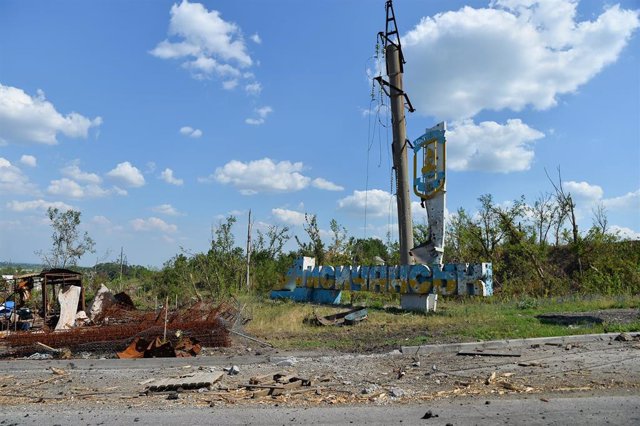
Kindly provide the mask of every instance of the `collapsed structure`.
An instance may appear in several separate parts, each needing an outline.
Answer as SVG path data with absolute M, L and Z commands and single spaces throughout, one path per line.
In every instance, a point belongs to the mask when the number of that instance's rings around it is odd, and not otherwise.
M 3 341 L 8 347 L 8 355 L 18 356 L 31 354 L 45 347 L 54 350 L 65 348 L 72 351 L 119 352 L 133 344 L 135 348 L 145 346 L 140 356 L 136 355 L 122 357 L 188 356 L 198 354 L 201 346 L 222 347 L 230 345 L 229 330 L 240 320 L 240 312 L 235 304 L 226 302 L 213 306 L 200 301 L 189 307 L 170 312 L 167 304 L 160 310 L 149 311 L 137 310 L 129 296 L 123 292 L 113 295 L 107 287 L 102 284 L 88 310 L 89 316 L 85 311 L 84 290 L 81 273 L 67 270 L 48 270 L 38 274 L 16 277 L 12 296 L 14 300 L 13 311 L 8 318 L 4 317 L 5 329 Z M 42 307 L 27 319 L 18 314 L 35 289 L 42 290 Z M 50 291 L 54 294 L 58 288 L 58 305 L 49 296 Z

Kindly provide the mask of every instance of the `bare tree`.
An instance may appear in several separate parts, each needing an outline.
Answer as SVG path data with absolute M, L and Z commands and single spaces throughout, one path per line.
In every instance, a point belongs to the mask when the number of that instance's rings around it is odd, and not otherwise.
M 598 229 L 603 235 L 607 233 L 608 227 L 608 219 L 606 209 L 603 203 L 598 203 L 598 205 L 591 210 L 593 215 L 592 219 L 593 227 Z
M 538 243 L 541 245 L 547 243 L 548 235 L 549 231 L 550 231 L 559 212 L 558 206 L 554 201 L 552 193 L 542 193 L 535 201 L 533 206 L 528 208 L 530 209 L 533 219 L 533 224 L 538 237 Z
M 578 244 L 580 240 L 578 226 L 575 215 L 575 204 L 570 193 L 565 193 L 563 186 L 560 167 L 558 166 L 557 170 L 558 174 L 558 183 L 556 184 L 545 169 L 545 174 L 555 190 L 556 198 L 560 211 L 564 213 L 563 218 L 565 215 L 569 218 L 571 226 L 573 245 L 576 250 L 576 256 L 579 272 L 582 276 L 583 269 L 582 266 L 582 262 L 580 257 Z M 559 226 L 555 231 L 559 233 Z

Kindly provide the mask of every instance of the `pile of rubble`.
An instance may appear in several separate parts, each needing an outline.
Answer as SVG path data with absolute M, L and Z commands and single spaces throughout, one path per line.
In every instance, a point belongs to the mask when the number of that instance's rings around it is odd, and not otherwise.
M 65 326 L 54 330 L 43 329 L 38 331 L 20 331 L 7 335 L 4 339 L 9 347 L 9 354 L 13 356 L 25 356 L 47 347 L 53 350 L 67 349 L 73 352 L 82 351 L 105 353 L 119 352 L 118 357 L 123 358 L 193 356 L 198 354 L 202 346 L 211 347 L 225 347 L 230 345 L 230 329 L 240 320 L 239 310 L 236 304 L 223 302 L 215 307 L 203 302 L 199 302 L 187 308 L 169 311 L 167 304 L 160 311 L 147 311 L 137 310 L 129 297 L 124 293 L 113 295 L 106 286 L 102 286 L 88 310 L 88 315 L 83 311 L 76 312 L 77 301 L 66 304 L 60 299 L 60 322 L 64 321 Z

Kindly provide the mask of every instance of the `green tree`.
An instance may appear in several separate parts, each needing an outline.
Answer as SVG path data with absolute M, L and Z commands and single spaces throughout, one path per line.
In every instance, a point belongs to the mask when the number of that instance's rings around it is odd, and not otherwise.
M 42 260 L 44 264 L 51 268 L 65 268 L 71 266 L 76 266 L 78 261 L 86 252 L 93 253 L 95 244 L 87 232 L 81 235 L 79 229 L 81 221 L 81 212 L 74 210 L 69 210 L 62 212 L 57 208 L 49 207 L 47 213 L 53 229 L 52 237 L 53 245 L 52 249 L 48 253 L 41 250 L 35 252 Z

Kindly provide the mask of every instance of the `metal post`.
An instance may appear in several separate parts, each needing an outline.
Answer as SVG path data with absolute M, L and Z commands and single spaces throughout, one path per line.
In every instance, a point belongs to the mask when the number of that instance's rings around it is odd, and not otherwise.
M 413 228 L 411 212 L 411 206 L 410 189 L 408 173 L 408 152 L 406 140 L 406 125 L 404 107 L 404 99 L 401 62 L 399 47 L 390 42 L 386 47 L 385 53 L 390 87 L 390 101 L 392 116 L 393 140 L 392 147 L 393 161 L 397 179 L 397 204 L 399 227 L 400 259 L 402 265 L 408 265 L 413 263 L 409 252 L 413 245 Z

